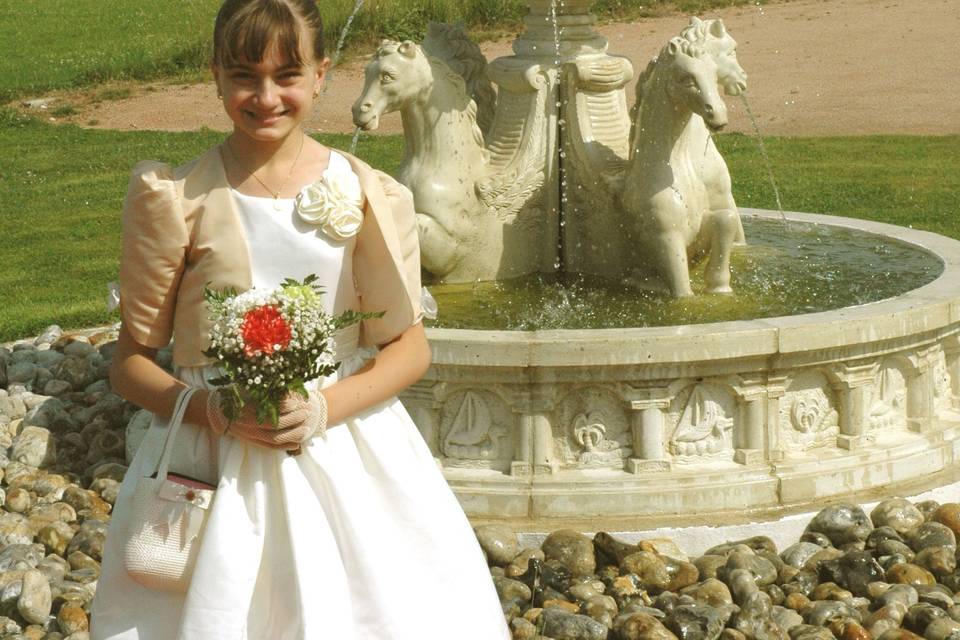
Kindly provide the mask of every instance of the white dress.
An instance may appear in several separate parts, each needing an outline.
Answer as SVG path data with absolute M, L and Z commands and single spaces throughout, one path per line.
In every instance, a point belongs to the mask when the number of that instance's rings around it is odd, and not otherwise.
M 184 423 L 176 440 L 187 438 L 201 466 L 218 459 L 220 482 L 207 519 L 190 588 L 186 594 L 149 590 L 127 577 L 119 554 L 126 534 L 127 507 L 138 477 L 155 469 L 164 437 L 164 422 L 155 420 L 138 450 L 120 488 L 104 547 L 102 573 L 90 615 L 93 640 L 441 640 L 507 640 L 510 636 L 485 563 L 470 526 L 428 448 L 400 401 L 395 398 L 330 428 L 293 457 L 230 437 L 211 437 L 209 431 Z M 344 265 L 349 265 L 355 237 L 338 244 L 292 216 L 293 200 L 281 201 L 282 211 L 274 211 L 274 200 L 233 193 L 246 234 L 254 287 L 275 287 L 285 278 L 318 274 L 329 312 L 333 312 Z M 354 351 L 323 385 L 356 371 L 371 354 Z M 179 369 L 178 376 L 190 385 L 207 386 L 211 368 Z M 344 156 L 333 153 L 328 171 L 352 171 Z

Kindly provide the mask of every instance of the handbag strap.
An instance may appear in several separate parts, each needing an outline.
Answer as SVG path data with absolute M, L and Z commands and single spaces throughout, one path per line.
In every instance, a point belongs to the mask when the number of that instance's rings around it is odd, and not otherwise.
M 168 423 L 167 434 L 162 455 L 160 459 L 157 474 L 157 479 L 161 481 L 165 481 L 167 476 L 170 459 L 172 455 L 174 439 L 184 417 L 189 401 L 198 388 L 188 386 L 182 390 L 178 396 L 175 404 L 173 413 Z

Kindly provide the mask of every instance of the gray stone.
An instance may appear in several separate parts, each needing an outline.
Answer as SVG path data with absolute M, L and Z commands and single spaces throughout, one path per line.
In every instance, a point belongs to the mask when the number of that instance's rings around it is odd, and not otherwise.
M 731 626 L 742 633 L 748 638 L 754 640 L 787 640 L 789 636 L 786 631 L 775 622 L 772 616 L 772 604 L 768 594 L 759 591 L 750 595 L 741 606 L 739 611 L 734 615 Z
M 932 620 L 922 633 L 926 640 L 957 640 L 960 636 L 960 623 L 957 622 L 947 617 L 943 617 Z
M 97 352 L 96 348 L 88 342 L 81 340 L 75 340 L 67 344 L 63 349 L 64 355 L 68 357 L 85 358 Z
M 0 547 L 12 544 L 33 544 L 33 533 L 28 524 L 26 517 L 18 513 L 6 513 L 0 512 Z
M 793 640 L 836 640 L 832 633 L 825 627 L 806 624 L 803 624 L 792 627 L 789 631 L 789 637 Z
M 570 571 L 573 576 L 590 576 L 596 569 L 593 542 L 583 534 L 570 529 L 561 529 L 548 535 L 541 546 L 547 561 L 555 560 Z
M 72 387 L 70 383 L 62 380 L 52 379 L 45 384 L 42 389 L 44 394 L 51 396 L 59 396 L 71 391 Z
M 36 363 L 37 364 L 52 371 L 64 360 L 65 356 L 60 352 L 53 350 L 46 350 L 42 351 L 38 351 L 35 357 Z
M 23 577 L 21 593 L 17 603 L 17 608 L 20 614 L 26 621 L 36 624 L 42 624 L 50 614 L 52 606 L 52 597 L 50 587 L 44 575 L 36 570 L 26 571 Z
M 780 627 L 789 633 L 792 628 L 803 624 L 803 618 L 800 613 L 784 607 L 776 605 L 772 607 L 771 616 L 774 622 Z
M 785 563 L 798 569 L 802 568 L 811 557 L 823 549 L 822 546 L 809 542 L 798 542 L 786 548 L 780 555 L 780 556 Z
M 775 583 L 777 576 L 777 569 L 770 561 L 756 554 L 733 551 L 729 554 L 725 566 L 718 570 L 718 577 L 722 580 L 734 570 L 741 569 L 747 570 L 753 575 L 755 583 L 759 586 L 764 586 Z
M 733 599 L 735 603 L 742 606 L 752 596 L 759 591 L 754 575 L 749 571 L 745 569 L 734 569 L 727 574 L 726 583 L 730 588 Z
M 883 579 L 884 571 L 870 553 L 866 551 L 851 551 L 838 558 L 821 562 L 818 568 L 821 579 L 834 582 L 851 591 L 854 595 L 864 596 L 868 594 L 867 586 L 871 583 Z
M 806 527 L 806 532 L 820 533 L 826 536 L 835 547 L 852 542 L 865 541 L 869 535 L 874 525 L 859 506 L 850 504 L 842 504 L 826 507 L 817 514 Z
M 31 466 L 38 467 L 56 461 L 56 443 L 49 430 L 41 427 L 29 426 L 24 428 L 14 440 L 10 455 L 11 459 Z
M 676 636 L 668 629 L 652 613 L 638 612 L 623 613 L 614 620 L 614 629 L 621 640 L 677 640 Z M 605 638 L 608 636 L 600 636 Z
M 59 325 L 53 324 L 44 329 L 34 341 L 34 345 L 51 344 L 61 337 L 63 333 L 62 329 Z
M 557 607 L 549 607 L 540 614 L 543 621 L 543 635 L 559 640 L 605 640 L 608 635 L 607 627 L 586 615 L 574 614 Z
M 67 550 L 68 555 L 74 551 L 80 551 L 102 563 L 102 553 L 107 527 L 107 523 L 96 520 L 87 519 L 81 526 L 79 530 L 69 543 Z
M 704 555 L 726 555 L 735 550 L 743 550 L 739 548 L 746 548 L 754 552 L 766 551 L 776 553 L 777 551 L 776 546 L 772 539 L 766 536 L 756 536 L 735 541 L 730 541 L 713 547 L 704 552 Z
M 44 550 L 42 545 L 36 544 L 10 544 L 0 549 L 0 573 L 15 570 L 25 570 L 34 569 L 42 560 L 44 556 Z
M 522 582 L 510 578 L 494 576 L 492 579 L 501 602 L 505 602 L 513 599 L 517 599 L 523 602 L 530 602 L 532 598 L 532 592 L 530 587 Z
M 918 634 L 923 634 L 928 625 L 938 618 L 948 618 L 946 611 L 937 606 L 931 604 L 920 602 L 910 607 L 903 619 L 903 627 L 912 631 Z
M 895 584 L 874 599 L 874 608 L 878 609 L 887 605 L 895 603 L 902 606 L 905 610 L 919 602 L 919 595 L 917 589 L 910 585 L 906 584 Z
M 956 538 L 952 530 L 947 526 L 938 522 L 925 522 L 911 531 L 906 537 L 909 545 L 916 552 L 929 547 L 935 547 L 948 546 L 956 548 Z
M 31 384 L 36 374 L 38 367 L 34 362 L 17 362 L 7 366 L 7 374 L 8 384 L 17 382 L 27 384 Z
M 60 363 L 54 372 L 56 378 L 70 383 L 74 390 L 82 390 L 96 380 L 96 373 L 94 365 L 85 357 L 80 357 L 68 356 Z
M 725 626 L 731 612 L 728 609 L 725 613 L 711 606 L 697 603 L 676 606 L 665 621 L 665 625 L 681 640 L 715 640 L 719 637 Z
M 949 546 L 931 546 L 923 548 L 916 556 L 913 562 L 918 565 L 926 569 L 938 577 L 943 577 L 951 574 L 957 569 L 956 551 L 953 547 Z
M 811 625 L 822 626 L 826 624 L 830 619 L 841 617 L 847 617 L 859 623 L 861 620 L 861 615 L 858 610 L 846 603 L 837 601 L 814 601 L 809 611 L 805 614 L 806 622 Z

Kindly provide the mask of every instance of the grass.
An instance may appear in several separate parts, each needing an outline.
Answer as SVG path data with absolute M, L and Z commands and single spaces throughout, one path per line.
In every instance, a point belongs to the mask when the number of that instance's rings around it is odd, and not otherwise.
M 0 103 L 53 90 L 90 86 L 109 80 L 147 80 L 172 77 L 187 80 L 200 79 L 206 72 L 213 20 L 221 0 L 161 0 L 147 3 L 135 0 L 72 0 L 63 2 L 0 0 Z M 420 40 L 429 21 L 464 21 L 478 39 L 492 38 L 519 29 L 525 9 L 522 0 L 367 0 L 348 34 L 347 45 L 363 52 L 382 37 Z M 599 0 L 594 9 L 603 18 L 632 18 L 676 8 L 693 14 L 713 7 L 746 4 L 749 0 Z M 322 8 L 327 27 L 328 48 L 332 54 L 342 30 L 354 8 L 356 0 L 326 0 Z
M 0 146 L 9 152 L 0 155 L 0 342 L 35 334 L 51 323 L 74 328 L 105 323 L 116 319 L 105 311 L 106 283 L 117 278 L 120 230 L 119 214 L 130 168 L 140 159 L 152 158 L 175 164 L 188 160 L 219 140 L 223 134 L 210 131 L 182 133 L 87 130 L 71 125 L 56 126 L 0 109 Z M 767 144 L 785 208 L 871 219 L 929 230 L 960 239 L 960 136 L 930 137 L 902 136 L 874 136 L 843 138 L 768 138 Z M 773 196 L 755 140 L 740 134 L 720 135 L 719 145 L 731 167 L 738 204 L 747 207 L 776 208 Z M 401 136 L 362 137 L 357 154 L 372 164 L 391 172 L 398 167 L 402 151 Z M 321 136 L 322 142 L 342 149 L 350 146 L 348 135 Z

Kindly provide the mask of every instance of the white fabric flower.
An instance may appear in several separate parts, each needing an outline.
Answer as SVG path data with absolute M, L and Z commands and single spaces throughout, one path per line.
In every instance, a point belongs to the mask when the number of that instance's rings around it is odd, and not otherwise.
M 300 219 L 307 223 L 318 227 L 326 234 L 336 240 L 341 241 L 353 236 L 358 232 L 363 220 L 363 195 L 359 180 L 354 173 L 344 173 L 331 176 L 326 175 L 320 180 L 304 187 L 297 196 L 295 210 Z

